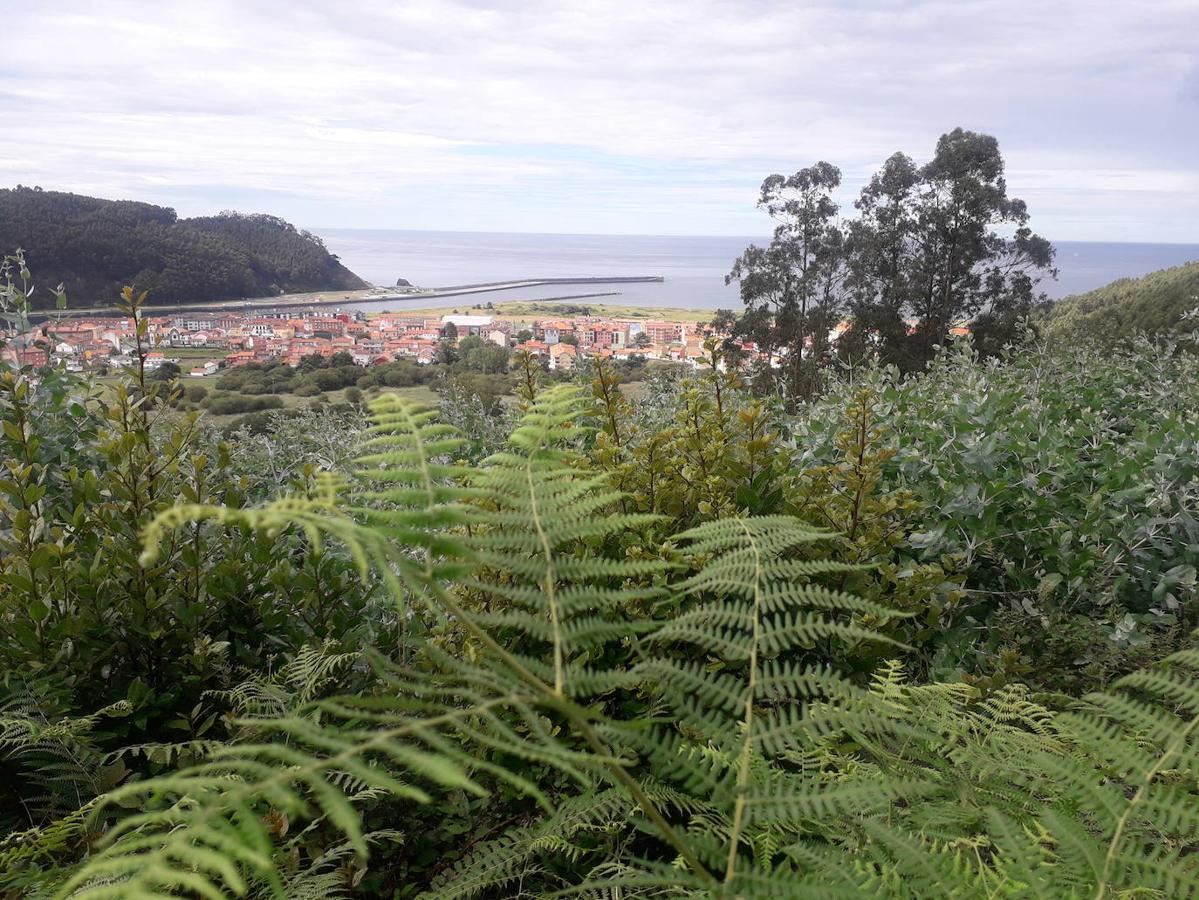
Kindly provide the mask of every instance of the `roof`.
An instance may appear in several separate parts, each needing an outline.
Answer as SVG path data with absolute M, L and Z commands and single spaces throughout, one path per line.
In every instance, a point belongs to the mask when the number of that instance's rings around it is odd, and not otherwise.
M 442 323 L 451 323 L 458 327 L 483 327 L 491 324 L 493 320 L 493 316 L 455 315 L 446 315 L 441 317 Z

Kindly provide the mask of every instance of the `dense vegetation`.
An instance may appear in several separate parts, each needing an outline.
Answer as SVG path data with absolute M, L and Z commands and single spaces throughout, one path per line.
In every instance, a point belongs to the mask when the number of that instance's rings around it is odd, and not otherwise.
M 180 387 L 135 373 L 104 402 L 85 379 L 59 372 L 6 371 L 0 379 L 0 542 L 0 890 L 13 897 L 428 897 L 595 896 L 1177 897 L 1199 895 L 1199 654 L 1193 643 L 1199 541 L 1199 359 L 1189 335 L 1102 351 L 1024 341 L 984 361 L 966 344 L 939 352 L 927 372 L 906 375 L 877 361 L 828 373 L 825 394 L 792 410 L 778 397 L 748 390 L 721 345 L 709 344 L 712 366 L 695 374 L 656 370 L 631 404 L 607 363 L 554 387 L 526 356 L 516 360 L 515 404 L 490 408 L 449 392 L 443 416 L 384 391 L 371 405 L 371 422 L 305 409 L 278 431 L 223 438 L 168 402 Z
M 311 404 L 327 403 L 330 394 L 341 392 L 341 400 L 334 405 L 359 404 L 387 390 L 421 387 L 453 397 L 453 407 L 475 406 L 489 415 L 495 415 L 504 399 L 513 397 L 529 369 L 536 370 L 539 380 L 570 378 L 565 372 L 549 373 L 542 360 L 482 340 L 476 336 L 467 336 L 454 343 L 443 341 L 434 361 L 423 365 L 408 357 L 364 367 L 354 363 L 349 353 L 336 353 L 326 357 L 315 354 L 304 358 L 294 367 L 280 360 L 246 364 L 224 371 L 209 387 L 191 383 L 172 402 L 177 408 L 206 410 L 217 415 L 252 414 L 225 427 L 229 432 L 244 424 L 259 432 L 277 421 L 257 414 L 264 410 L 285 408 L 283 397 L 311 398 Z M 640 379 L 646 367 L 643 359 L 616 362 L 612 370 L 622 383 Z M 154 378 L 170 377 L 171 369 L 166 365 L 154 374 Z
M 1123 279 L 1093 291 L 1064 298 L 1046 309 L 1042 317 L 1042 325 L 1048 338 L 1060 342 L 1083 340 L 1101 346 L 1109 346 L 1126 341 L 1136 334 L 1168 335 L 1181 333 L 1188 328 L 1187 314 L 1199 308 L 1199 260 L 1188 264 L 1151 273 L 1140 278 Z
M 319 238 L 276 217 L 228 212 L 209 217 L 180 220 L 173 209 L 132 201 L 113 201 L 33 188 L 0 189 L 0 247 L 27 247 L 29 260 L 44 284 L 62 284 L 74 306 L 109 305 L 125 284 L 151 291 L 156 303 L 196 302 L 266 296 L 283 292 L 363 288 L 367 285 L 329 253 Z M 43 290 L 30 297 L 35 306 L 46 308 L 53 303 L 53 294 Z

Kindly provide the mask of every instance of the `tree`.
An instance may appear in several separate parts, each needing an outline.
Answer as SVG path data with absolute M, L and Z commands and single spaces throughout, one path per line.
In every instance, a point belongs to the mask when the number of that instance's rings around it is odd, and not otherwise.
M 917 244 L 914 271 L 917 292 L 912 306 L 918 320 L 915 336 L 922 353 L 930 356 L 932 348 L 958 319 L 972 317 L 985 309 L 990 319 L 1029 313 L 1034 299 L 1033 290 L 1042 273 L 1049 271 L 1055 253 L 1048 241 L 1030 232 L 1026 203 L 1007 195 L 1003 160 L 995 137 L 957 129 L 939 138 L 934 159 L 920 170 L 921 192 L 916 205 Z M 1005 237 L 992 229 L 997 225 L 1014 229 L 1011 237 Z
M 181 376 L 181 369 L 179 365 L 173 362 L 167 361 L 160 364 L 151 376 L 154 380 L 167 382 L 175 380 Z
M 463 338 L 458 342 L 457 353 L 460 361 L 459 365 L 462 369 L 475 372 L 497 374 L 506 372 L 508 368 L 509 354 L 508 348 L 484 341 L 479 337 L 471 335 Z
M 641 349 L 648 348 L 652 342 L 649 336 L 643 331 L 637 334 L 633 341 L 634 346 Z
M 444 336 L 438 344 L 435 359 L 436 364 L 449 366 L 455 364 L 459 359 L 459 355 L 456 347 L 452 340 Z
M 914 295 L 914 277 L 911 253 L 916 234 L 915 206 L 919 173 L 916 164 L 904 153 L 894 153 L 863 189 L 854 205 L 860 214 L 848 227 L 852 330 L 838 341 L 838 350 L 846 355 L 857 355 L 878 345 L 889 348 L 892 355 L 899 353 L 907 335 L 905 316 Z
M 574 346 L 578 346 L 578 338 L 573 332 L 568 332 L 561 335 L 558 341 L 561 343 Z
M 932 160 L 919 168 L 904 154 L 893 155 L 862 192 L 856 205 L 861 215 L 851 230 L 855 328 L 859 331 L 858 346 L 867 333 L 885 357 L 907 368 L 923 365 L 954 325 L 969 320 L 985 347 L 994 348 L 1013 332 L 1017 319 L 1029 314 L 1038 298 L 1034 289 L 1044 275 L 1054 276 L 1052 244 L 1031 232 L 1026 203 L 1008 196 L 1002 156 L 996 138 L 958 128 L 940 137 Z
M 854 205 L 859 215 L 841 227 L 833 194 L 840 183 L 840 171 L 824 161 L 787 177 L 773 175 L 764 181 L 758 205 L 778 222 L 768 247 L 749 246 L 725 281 L 739 281 L 745 309 L 735 322 L 719 313 L 713 325 L 740 338 L 756 341 L 763 351 L 779 360 L 787 388 L 802 396 L 817 386 L 822 352 L 829 349 L 830 332 L 848 312 L 852 328 L 837 341 L 837 351 L 847 357 L 876 352 L 905 369 L 922 367 L 954 326 L 969 321 L 983 351 L 995 350 L 1016 331 L 1018 321 L 1044 297 L 1035 288 L 1044 275 L 1055 276 L 1052 244 L 1031 231 L 1026 203 L 1008 196 L 1002 156 L 996 138 L 958 128 L 940 137 L 932 160 L 921 167 L 903 153 L 895 153 L 863 189 Z
M 516 341 L 519 343 L 523 343 L 533 339 L 533 332 L 526 328 L 521 330 L 520 330 L 516 336 Z
M 458 330 L 455 322 L 449 321 L 444 324 L 440 330 L 441 336 L 444 341 L 456 342 L 458 338 Z
M 301 358 L 297 366 L 298 371 L 305 374 L 325 368 L 327 365 L 325 358 L 318 353 L 312 353 Z
M 737 336 L 757 342 L 766 353 L 781 358 L 785 388 L 790 396 L 807 396 L 815 388 L 814 367 L 808 361 L 827 347 L 829 332 L 840 316 L 843 295 L 840 289 L 845 273 L 845 240 L 837 220 L 839 208 L 831 193 L 840 186 L 841 170 L 824 161 L 786 177 L 775 173 L 763 182 L 758 203 L 777 223 L 768 247 L 749 246 L 726 277 L 726 283 L 738 282 L 745 309 L 735 328 Z

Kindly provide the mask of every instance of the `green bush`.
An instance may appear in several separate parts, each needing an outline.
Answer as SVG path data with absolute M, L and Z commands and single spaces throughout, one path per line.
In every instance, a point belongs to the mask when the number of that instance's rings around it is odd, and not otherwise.
M 243 457 L 235 469 L 228 446 L 208 439 L 194 415 L 180 414 L 165 404 L 147 403 L 167 388 L 138 372 L 103 395 L 80 377 L 50 369 L 40 375 L 4 369 L 0 374 L 0 451 L 9 465 L 0 484 L 0 716 L 0 822 L 5 830 L 42 824 L 65 815 L 121 779 L 141 777 L 175 758 L 194 758 L 206 742 L 229 735 L 212 692 L 228 689 L 307 644 L 344 641 L 351 646 L 399 624 L 385 610 L 368 613 L 375 600 L 353 575 L 348 559 L 321 551 L 293 528 L 270 536 L 238 528 L 200 526 L 170 537 L 154 565 L 139 559 L 138 532 L 158 513 L 177 502 L 243 504 L 248 494 L 259 494 Z M 9 780 L 36 760 L 45 760 L 45 781 Z M 294 468 L 288 483 L 309 484 L 315 470 Z M 133 315 L 138 301 L 129 295 L 124 302 Z
M 275 395 L 259 396 L 215 395 L 207 404 L 208 411 L 215 415 L 226 415 L 255 412 L 273 409 L 279 409 L 283 407 L 283 399 Z
M 794 467 L 822 466 L 836 459 L 837 414 L 864 385 L 875 395 L 874 417 L 885 424 L 894 453 L 886 465 L 885 484 L 911 492 L 923 503 L 907 542 L 906 560 L 944 563 L 959 570 L 965 590 L 946 594 L 922 610 L 934 673 L 942 676 L 1000 668 L 1058 689 L 1084 690 L 1186 643 L 1195 624 L 1196 568 L 1199 563 L 1199 359 L 1171 344 L 1142 341 L 1127 349 L 1101 352 L 1080 348 L 1028 348 L 994 364 L 975 361 L 966 346 L 941 356 L 925 376 L 904 379 L 890 369 L 861 369 L 787 423 Z

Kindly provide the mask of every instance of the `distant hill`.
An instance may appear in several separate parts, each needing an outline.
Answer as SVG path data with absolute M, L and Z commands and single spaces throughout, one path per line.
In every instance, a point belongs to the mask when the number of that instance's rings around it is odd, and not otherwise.
M 1184 314 L 1199 306 L 1199 261 L 1151 273 L 1140 278 L 1123 279 L 1092 291 L 1063 298 L 1047 309 L 1041 322 L 1047 339 L 1058 341 L 1081 340 L 1103 344 L 1114 344 L 1139 331 L 1152 335 L 1161 335 L 1179 331 Z
M 312 290 L 351 290 L 368 286 L 329 253 L 320 238 L 273 216 L 225 212 L 215 216 L 180 220 L 173 209 L 139 202 L 106 200 L 73 194 L 20 187 L 0 190 L 0 251 L 9 252 L 23 247 L 37 284 L 51 286 L 64 283 L 71 307 L 110 305 L 125 283 L 150 291 L 152 303 L 163 304 L 233 299 Z M 48 290 L 33 295 L 44 307 L 53 301 Z

